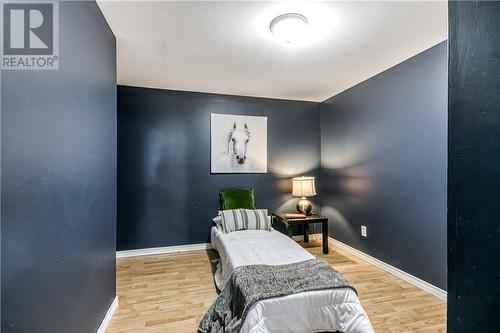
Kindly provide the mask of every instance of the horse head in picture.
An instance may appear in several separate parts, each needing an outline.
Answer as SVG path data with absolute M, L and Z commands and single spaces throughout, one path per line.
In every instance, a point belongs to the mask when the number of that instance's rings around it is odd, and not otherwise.
M 230 155 L 232 161 L 239 165 L 244 165 L 247 159 L 247 146 L 250 140 L 250 132 L 246 123 L 242 126 L 238 126 L 235 121 L 233 125 L 226 136 L 225 149 L 225 154 Z

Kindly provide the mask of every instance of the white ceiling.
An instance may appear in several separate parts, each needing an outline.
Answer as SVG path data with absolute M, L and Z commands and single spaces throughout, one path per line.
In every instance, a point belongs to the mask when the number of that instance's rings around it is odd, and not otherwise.
M 397 64 L 442 41 L 447 39 L 447 2 L 435 1 L 405 2 L 238 2 L 98 1 L 99 5 L 117 38 L 118 83 L 124 85 L 253 96 L 315 101 L 322 101 Z M 275 16 L 287 12 L 300 12 L 308 18 L 312 37 L 305 43 L 288 45 L 275 40 L 269 30 L 269 23 Z

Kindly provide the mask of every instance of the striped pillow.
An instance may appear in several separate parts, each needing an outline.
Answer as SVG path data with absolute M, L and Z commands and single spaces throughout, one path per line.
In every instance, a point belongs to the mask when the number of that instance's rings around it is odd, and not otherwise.
M 259 209 L 255 210 L 245 209 L 236 209 L 232 210 L 225 210 L 219 211 L 219 215 L 221 216 L 222 220 L 221 219 L 222 230 L 224 233 L 228 233 L 240 230 L 264 230 L 271 231 L 271 226 L 268 217 L 268 213 L 267 209 Z

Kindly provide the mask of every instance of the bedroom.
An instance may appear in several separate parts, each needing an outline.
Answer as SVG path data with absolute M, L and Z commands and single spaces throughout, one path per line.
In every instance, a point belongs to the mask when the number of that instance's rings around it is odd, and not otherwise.
M 1 142 L 1 332 L 124 333 L 216 331 L 219 324 L 228 332 L 498 332 L 500 325 L 495 315 L 499 304 L 498 197 L 499 88 L 500 2 L 357 2 L 322 2 L 2 1 Z M 223 314 L 209 311 L 213 302 L 223 309 L 227 298 L 236 303 L 236 294 L 242 303 Z

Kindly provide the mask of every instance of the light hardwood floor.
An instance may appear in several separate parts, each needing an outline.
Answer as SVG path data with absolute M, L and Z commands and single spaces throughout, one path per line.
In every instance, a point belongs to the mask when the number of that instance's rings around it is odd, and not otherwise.
M 213 279 L 214 265 L 210 262 L 217 257 L 215 251 L 207 250 L 117 259 L 117 291 L 119 299 L 119 306 L 106 333 L 171 333 L 195 332 L 202 317 L 217 295 Z M 330 244 L 330 254 L 326 255 L 322 254 L 320 242 L 313 238 L 310 243 L 305 245 L 306 249 L 316 256 L 325 259 L 348 278 L 358 291 L 360 299 L 377 333 L 384 333 L 423 332 L 421 333 L 446 332 L 446 303 L 402 280 Z

